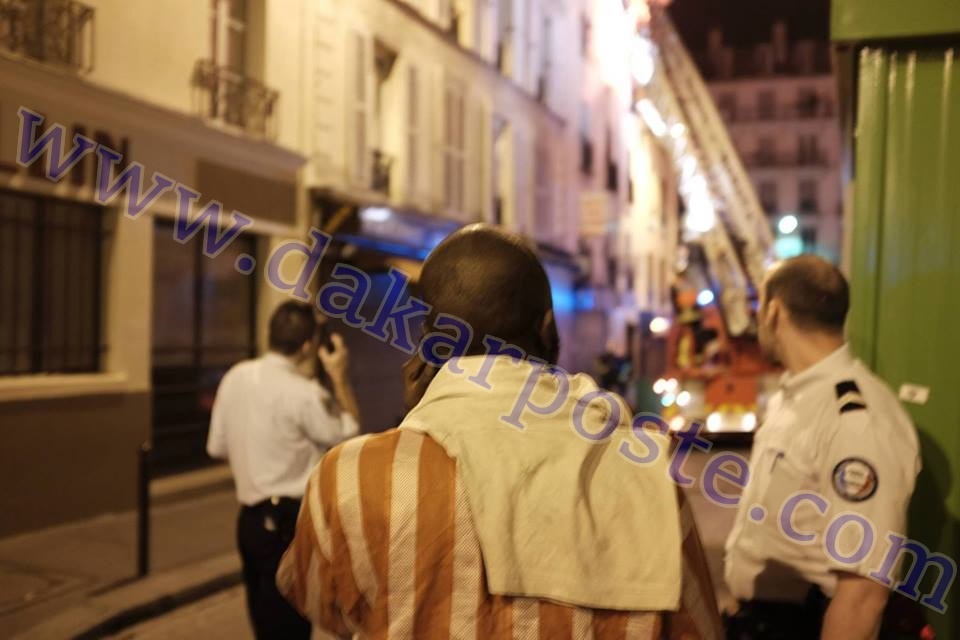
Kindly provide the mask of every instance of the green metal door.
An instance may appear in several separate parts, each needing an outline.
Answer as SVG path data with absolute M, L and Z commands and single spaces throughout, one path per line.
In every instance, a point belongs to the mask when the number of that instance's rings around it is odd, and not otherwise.
M 853 306 L 849 329 L 854 348 L 895 390 L 907 383 L 930 389 L 926 403 L 905 405 L 919 429 L 924 466 L 910 510 L 910 537 L 957 560 L 960 554 L 960 373 L 960 189 L 960 73 L 953 48 L 912 49 L 905 46 L 862 49 L 859 61 L 858 115 L 856 123 L 852 270 Z M 945 614 L 927 611 L 941 638 L 960 638 L 960 586 L 955 585 L 947 597 L 948 609 Z M 928 593 L 939 569 L 932 567 L 925 574 L 923 593 Z

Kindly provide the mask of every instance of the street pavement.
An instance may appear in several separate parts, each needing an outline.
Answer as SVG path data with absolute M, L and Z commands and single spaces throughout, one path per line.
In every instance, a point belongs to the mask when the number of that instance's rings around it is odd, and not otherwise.
M 7 637 L 26 631 L 91 596 L 133 579 L 136 572 L 136 513 L 128 512 L 107 515 L 68 525 L 0 540 L 0 636 Z M 237 505 L 233 489 L 220 489 L 216 492 L 154 507 L 151 514 L 151 569 L 154 574 L 192 566 L 203 560 L 235 551 L 234 533 Z
M 118 640 L 187 640 L 195 638 L 207 640 L 229 639 L 234 640 L 250 640 L 254 637 L 250 628 L 245 608 L 243 586 L 237 586 L 143 623 L 130 628 L 112 637 Z
M 238 586 L 148 621 L 126 630 L 114 637 L 120 639 L 152 640 L 201 638 L 205 640 L 235 639 L 242 640 L 252 637 L 247 618 L 242 587 Z M 699 479 L 712 454 L 729 449 L 748 456 L 749 451 L 745 448 L 717 447 L 709 454 L 697 451 L 692 454 L 683 469 L 686 474 L 697 478 L 697 484 L 686 492 L 692 506 L 710 567 L 721 608 L 732 599 L 724 586 L 722 574 L 723 546 L 727 534 L 732 526 L 735 510 L 717 506 L 704 498 L 699 483 Z M 728 493 L 735 493 L 734 487 L 720 483 L 718 488 Z

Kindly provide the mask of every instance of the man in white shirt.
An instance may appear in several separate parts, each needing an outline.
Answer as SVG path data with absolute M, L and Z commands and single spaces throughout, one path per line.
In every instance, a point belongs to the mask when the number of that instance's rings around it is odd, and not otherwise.
M 754 440 L 749 478 L 726 549 L 725 577 L 732 593 L 741 603 L 740 611 L 729 623 L 729 638 L 876 639 L 890 588 L 870 577 L 885 562 L 887 532 L 905 534 L 907 509 L 920 465 L 917 436 L 912 422 L 888 386 L 851 354 L 842 334 L 849 303 L 848 283 L 837 268 L 816 256 L 803 256 L 783 262 L 769 273 L 764 284 L 758 322 L 761 347 L 787 369 L 779 389 L 769 403 L 767 415 Z
M 207 446 L 208 455 L 229 461 L 241 507 L 237 529 L 249 613 L 257 638 L 310 638 L 310 625 L 280 596 L 274 580 L 279 561 L 293 537 L 298 511 L 309 474 L 327 448 L 359 433 L 357 403 L 348 378 L 348 354 L 339 335 L 333 334 L 328 348 L 318 345 L 316 320 L 311 306 L 292 300 L 279 306 L 270 320 L 268 353 L 257 359 L 240 362 L 227 372 L 220 384 L 213 407 Z M 330 379 L 333 394 L 300 372 L 312 360 L 316 352 Z

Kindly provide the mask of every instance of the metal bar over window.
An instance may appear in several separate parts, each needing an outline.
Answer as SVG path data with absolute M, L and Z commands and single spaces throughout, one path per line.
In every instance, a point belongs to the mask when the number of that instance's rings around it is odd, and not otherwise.
M 0 264 L 4 265 L 0 278 L 0 375 L 19 375 L 37 373 L 66 373 L 99 371 L 103 349 L 100 341 L 101 307 L 101 244 L 103 237 L 101 208 L 95 206 L 4 191 L 0 191 Z

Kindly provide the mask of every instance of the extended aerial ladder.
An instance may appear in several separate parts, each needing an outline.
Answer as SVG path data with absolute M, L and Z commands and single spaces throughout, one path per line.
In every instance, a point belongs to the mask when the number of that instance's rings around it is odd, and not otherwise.
M 702 77 L 663 7 L 651 1 L 648 19 L 638 21 L 633 64 L 634 76 L 639 85 L 637 108 L 645 123 L 672 159 L 678 180 L 678 189 L 685 206 L 683 243 L 701 246 L 706 276 L 711 280 L 719 305 L 685 307 L 684 313 L 695 318 L 676 321 L 668 339 L 670 362 L 666 376 L 653 387 L 661 395 L 665 415 L 674 429 L 690 419 L 706 419 L 708 431 L 752 431 L 763 404 L 761 390 L 771 370 L 762 357 L 753 330 L 751 296 L 758 291 L 765 271 L 772 260 L 773 236 L 752 185 Z M 646 14 L 646 2 L 636 6 Z
M 670 152 L 679 178 L 679 190 L 686 207 L 685 234 L 690 241 L 701 245 L 717 287 L 727 329 L 734 337 L 744 334 L 750 327 L 749 290 L 757 290 L 772 256 L 773 237 L 753 187 L 732 143 L 725 125 L 701 76 L 665 10 L 659 6 L 651 6 L 649 22 L 641 26 L 637 36 L 635 56 L 641 57 L 637 78 L 642 87 L 639 105 L 640 114 L 653 132 Z

